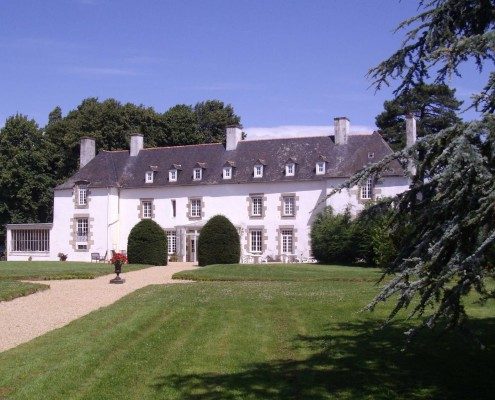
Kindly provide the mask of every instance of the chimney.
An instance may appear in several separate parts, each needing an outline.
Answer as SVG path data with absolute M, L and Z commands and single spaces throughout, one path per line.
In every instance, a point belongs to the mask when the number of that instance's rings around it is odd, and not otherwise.
M 416 120 L 413 114 L 409 112 L 406 116 L 406 148 L 408 148 L 412 146 L 416 141 Z
M 82 137 L 80 140 L 80 161 L 79 168 L 82 168 L 87 164 L 95 157 L 96 153 L 95 140 L 94 138 L 86 137 Z
M 131 133 L 130 144 L 130 156 L 133 157 L 138 155 L 139 151 L 143 149 L 143 134 L 134 133 L 132 135 Z
M 226 150 L 228 151 L 232 150 L 236 150 L 237 146 L 237 145 L 242 139 L 242 127 L 239 125 L 235 125 L 231 126 L 227 126 L 226 131 Z
M 350 128 L 350 122 L 348 118 L 346 117 L 337 117 L 335 118 L 334 119 L 334 133 L 335 143 L 336 145 L 340 145 L 347 144 Z

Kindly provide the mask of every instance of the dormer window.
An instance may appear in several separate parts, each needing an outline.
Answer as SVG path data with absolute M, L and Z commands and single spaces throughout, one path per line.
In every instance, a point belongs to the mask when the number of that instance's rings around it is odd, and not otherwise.
M 295 163 L 288 163 L 287 165 L 286 163 L 285 172 L 286 176 L 294 176 L 295 174 Z
M 257 178 L 261 178 L 263 175 L 263 166 L 262 164 L 258 164 L 254 166 L 254 177 Z
M 79 206 L 83 206 L 87 205 L 87 193 L 88 191 L 87 186 L 83 185 L 82 185 L 78 187 L 77 191 L 78 195 L 77 197 Z
M 169 182 L 176 182 L 178 174 L 177 169 L 173 169 L 169 170 Z
M 202 168 L 194 168 L 193 171 L 193 180 L 196 181 L 200 181 L 202 178 Z
M 324 161 L 320 161 L 316 163 L 316 174 L 319 175 L 324 175 L 326 171 L 326 164 Z
M 147 171 L 145 174 L 145 183 L 153 183 L 154 174 L 153 171 Z
M 223 167 L 223 179 L 231 179 L 232 177 L 232 167 L 228 166 L 227 167 Z
M 368 159 L 373 159 L 374 157 L 374 153 L 372 152 L 368 152 Z

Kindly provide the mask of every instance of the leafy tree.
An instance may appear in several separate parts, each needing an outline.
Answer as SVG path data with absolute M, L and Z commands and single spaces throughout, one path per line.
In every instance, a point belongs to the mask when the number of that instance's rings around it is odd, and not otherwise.
M 197 120 L 199 134 L 202 136 L 202 143 L 220 143 L 224 141 L 225 137 L 225 128 L 230 125 L 240 125 L 240 117 L 235 114 L 232 105 L 225 105 L 222 101 L 216 100 L 207 100 L 209 101 L 200 102 L 195 105 L 194 110 Z
M 384 111 L 376 117 L 376 124 L 384 138 L 395 151 L 405 147 L 405 115 L 410 113 L 414 114 L 417 119 L 417 136 L 422 137 L 427 135 L 436 133 L 452 125 L 460 122 L 460 118 L 456 114 L 462 103 L 455 98 L 455 89 L 450 88 L 444 84 L 421 84 L 401 94 L 391 101 L 385 101 L 384 106 Z
M 208 221 L 201 230 L 198 242 L 198 264 L 202 266 L 214 264 L 231 264 L 238 263 L 240 258 L 240 241 L 239 234 L 234 226 L 229 219 L 222 215 L 217 215 L 208 220 Z
M 199 133 L 198 127 L 197 118 L 192 106 L 188 105 L 180 104 L 170 108 L 164 114 L 164 129 L 166 133 L 158 140 L 157 145 L 162 146 L 178 145 L 197 144 L 203 139 Z
M 30 120 L 25 116 L 19 114 L 8 118 L 4 126 L 0 131 L 0 227 L 3 229 L 5 223 L 36 222 L 47 222 L 51 219 L 52 207 L 52 189 L 54 184 L 49 166 L 46 143 L 38 126 L 34 120 Z
M 349 187 L 381 172 L 392 159 L 411 160 L 416 165 L 416 173 L 412 176 L 410 189 L 389 202 L 393 213 L 391 229 L 394 234 L 400 231 L 402 217 L 406 216 L 411 223 L 404 236 L 398 255 L 385 271 L 393 277 L 367 308 L 372 309 L 379 303 L 392 297 L 398 300 L 389 318 L 393 318 L 400 310 L 411 306 L 410 316 L 425 316 L 422 326 L 432 327 L 443 321 L 446 327 L 466 327 L 467 316 L 463 304 L 463 296 L 475 292 L 481 300 L 495 297 L 495 292 L 485 285 L 495 275 L 489 263 L 489 254 L 495 240 L 495 118 L 495 73 L 491 72 L 488 82 L 472 104 L 483 112 L 480 120 L 467 123 L 457 123 L 435 134 L 425 136 L 410 148 L 399 151 L 356 174 L 342 186 Z M 432 75 L 436 83 L 442 83 L 450 74 L 457 73 L 462 62 L 473 60 L 479 69 L 489 64 L 493 69 L 495 42 L 495 0 L 431 0 L 420 2 L 421 14 L 403 22 L 398 28 L 409 28 L 404 45 L 389 58 L 369 72 L 378 90 L 392 79 L 399 79 L 400 83 L 394 93 L 398 95 L 424 83 Z M 411 336 L 419 329 L 412 329 Z
M 150 219 L 143 219 L 132 228 L 128 238 L 127 250 L 129 263 L 137 264 L 160 265 L 162 266 L 167 265 L 168 258 L 167 249 L 167 238 L 164 230 L 154 221 Z

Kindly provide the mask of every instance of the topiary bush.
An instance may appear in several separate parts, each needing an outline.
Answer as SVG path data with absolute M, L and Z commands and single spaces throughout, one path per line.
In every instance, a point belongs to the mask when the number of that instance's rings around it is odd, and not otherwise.
M 127 249 L 128 262 L 134 264 L 163 265 L 167 265 L 167 260 L 168 256 L 167 249 L 167 238 L 164 230 L 154 221 L 150 219 L 144 219 L 133 227 L 129 235 Z
M 204 226 L 201 230 L 198 242 L 198 265 L 203 266 L 213 264 L 228 264 L 239 263 L 240 255 L 240 239 L 237 230 L 227 217 L 218 215 L 211 218 Z

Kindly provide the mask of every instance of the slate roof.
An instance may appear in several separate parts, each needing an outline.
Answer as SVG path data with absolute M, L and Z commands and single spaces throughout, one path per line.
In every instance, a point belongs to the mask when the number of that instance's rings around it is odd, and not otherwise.
M 84 167 L 56 189 L 70 189 L 79 181 L 88 181 L 90 187 L 115 187 L 130 188 L 193 185 L 232 184 L 247 183 L 322 180 L 334 177 L 349 177 L 369 163 L 378 161 L 392 152 L 390 148 L 377 132 L 366 135 L 352 135 L 348 137 L 348 143 L 344 145 L 335 145 L 333 136 L 259 140 L 239 142 L 236 150 L 226 151 L 223 144 L 210 144 L 142 149 L 136 157 L 129 157 L 129 151 L 102 151 Z M 394 160 L 383 176 L 403 176 L 404 172 L 400 164 Z M 261 161 L 265 164 L 262 178 L 253 178 L 253 167 Z M 168 170 L 180 164 L 177 182 L 168 182 Z M 289 162 L 296 162 L 296 171 L 294 176 L 285 176 L 285 165 Z M 326 174 L 316 176 L 315 167 L 318 161 L 326 161 Z M 233 175 L 231 180 L 223 180 L 223 167 L 227 165 L 233 165 Z M 203 167 L 202 181 L 194 181 L 192 177 L 193 169 L 199 166 Z M 145 172 L 155 170 L 153 183 L 145 183 Z

